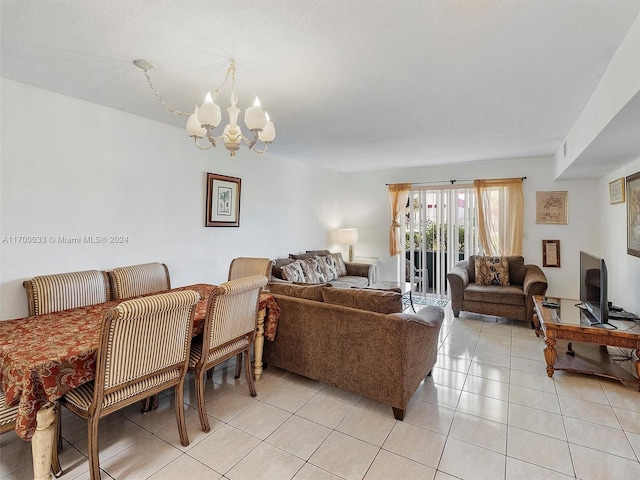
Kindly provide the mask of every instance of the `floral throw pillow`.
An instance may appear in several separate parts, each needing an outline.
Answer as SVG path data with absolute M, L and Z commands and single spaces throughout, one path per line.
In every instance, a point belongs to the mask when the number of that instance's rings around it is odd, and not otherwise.
M 326 255 L 319 255 L 317 258 L 318 262 L 323 270 L 325 274 L 326 282 L 337 279 L 338 278 L 337 267 L 335 259 L 330 253 Z
M 307 283 L 326 283 L 326 274 L 324 269 L 321 264 L 318 260 L 317 257 L 315 257 L 302 260 L 302 264 L 304 271 L 304 275 Z
M 345 276 L 347 275 L 346 265 L 345 264 L 342 258 L 342 257 L 341 253 L 333 253 L 330 255 L 334 258 L 336 266 L 336 272 L 338 277 Z
M 305 282 L 305 273 L 302 260 L 297 260 L 280 268 L 284 279 L 294 282 Z
M 510 285 L 509 272 L 509 263 L 507 257 L 475 257 L 475 270 L 476 284 L 505 286 Z

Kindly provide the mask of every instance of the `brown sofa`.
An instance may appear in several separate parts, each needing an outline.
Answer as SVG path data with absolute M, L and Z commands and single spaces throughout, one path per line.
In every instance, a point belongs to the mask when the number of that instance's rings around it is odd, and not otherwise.
M 366 289 L 341 289 L 321 285 L 307 286 L 279 284 L 268 286 L 281 310 L 275 340 L 264 343 L 264 357 L 265 365 L 272 365 L 371 399 L 391 406 L 396 419 L 403 420 L 408 401 L 419 385 L 431 371 L 437 360 L 438 338 L 445 312 L 439 307 L 427 307 L 414 314 L 402 314 L 401 293 Z
M 363 288 L 373 283 L 374 266 L 370 264 L 344 261 L 340 253 L 332 253 L 327 250 L 315 250 L 304 253 L 294 254 L 290 254 L 288 258 L 273 259 L 271 282 L 320 283 L 329 283 L 333 286 L 339 288 Z M 283 275 L 283 268 L 292 264 L 297 261 L 305 263 L 304 267 L 308 271 L 310 262 L 314 262 L 317 259 L 321 259 L 329 255 L 339 258 L 338 261 L 343 263 L 346 270 L 345 275 L 335 276 L 328 278 L 320 279 L 320 281 L 306 277 L 292 280 Z
M 476 256 L 472 256 L 467 260 L 459 262 L 447 275 L 450 288 L 451 305 L 453 312 L 456 317 L 463 311 L 503 317 L 531 322 L 534 310 L 533 295 L 545 295 L 547 288 L 547 278 L 538 266 L 530 264 L 525 264 L 522 256 L 508 256 L 509 285 L 487 285 L 476 283 Z

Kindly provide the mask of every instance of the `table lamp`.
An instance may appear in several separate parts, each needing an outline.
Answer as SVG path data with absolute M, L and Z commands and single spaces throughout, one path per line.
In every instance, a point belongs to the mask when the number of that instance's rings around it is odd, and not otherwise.
M 347 244 L 349 247 L 349 252 L 348 261 L 353 263 L 353 245 L 358 242 L 358 233 L 356 228 L 348 228 L 344 229 L 338 229 L 338 242 L 342 244 Z

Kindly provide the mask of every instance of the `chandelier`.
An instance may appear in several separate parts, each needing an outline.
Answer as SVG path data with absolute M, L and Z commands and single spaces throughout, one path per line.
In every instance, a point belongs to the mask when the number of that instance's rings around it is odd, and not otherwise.
M 263 111 L 257 96 L 253 106 L 246 109 L 244 113 L 244 123 L 253 134 L 253 139 L 248 139 L 244 136 L 238 123 L 238 116 L 241 110 L 236 106 L 238 99 L 235 84 L 235 60 L 231 59 L 224 81 L 213 93 L 208 92 L 204 101 L 200 106 L 196 105 L 193 113 L 179 111 L 169 106 L 162 96 L 158 94 L 150 78 L 149 71 L 155 68 L 155 63 L 142 59 L 137 59 L 132 62 L 144 71 L 148 83 L 155 96 L 168 111 L 177 115 L 187 117 L 186 129 L 190 137 L 194 138 L 195 145 L 202 150 L 207 150 L 216 146 L 221 140 L 233 158 L 243 142 L 256 153 L 263 153 L 275 138 L 275 128 L 269 117 L 267 112 Z M 218 137 L 213 133 L 221 121 L 221 108 L 214 102 L 218 95 L 225 86 L 230 78 L 231 84 L 230 106 L 226 108 L 228 114 L 229 122 Z M 257 148 L 258 141 L 264 146 L 261 150 Z M 199 141 L 205 137 L 208 142 L 203 144 Z

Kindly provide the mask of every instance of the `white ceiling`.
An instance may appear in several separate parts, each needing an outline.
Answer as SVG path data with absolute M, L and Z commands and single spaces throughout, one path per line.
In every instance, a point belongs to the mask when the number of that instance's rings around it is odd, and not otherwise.
M 247 108 L 257 93 L 276 126 L 277 137 L 269 152 L 346 172 L 495 159 L 553 155 L 586 104 L 621 41 L 640 12 L 640 0 L 262 0 L 188 0 L 1 0 L 1 73 L 3 77 L 181 127 L 186 119 L 169 113 L 154 97 L 141 71 L 131 61 L 142 57 L 158 64 L 150 73 L 157 90 L 173 108 L 188 112 L 222 82 L 230 57 L 236 58 L 239 107 Z M 596 147 L 606 150 L 605 134 Z M 227 89 L 218 102 L 225 109 Z

